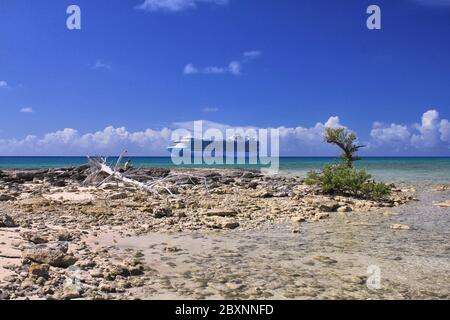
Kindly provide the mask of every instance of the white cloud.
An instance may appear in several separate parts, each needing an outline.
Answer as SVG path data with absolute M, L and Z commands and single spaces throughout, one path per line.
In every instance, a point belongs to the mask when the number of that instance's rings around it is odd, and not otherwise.
M 408 144 L 411 135 L 407 127 L 402 125 L 392 124 L 388 126 L 385 126 L 381 123 L 375 122 L 372 129 L 370 134 L 373 140 L 378 144 L 399 144 L 397 143 Z
M 207 74 L 223 74 L 227 72 L 227 69 L 223 68 L 224 67 L 209 66 L 205 68 L 204 69 L 202 73 Z
M 248 61 L 257 58 L 262 55 L 262 52 L 258 50 L 255 50 L 251 51 L 247 51 L 243 53 L 243 56 L 247 62 Z
M 214 75 L 226 74 L 228 73 L 236 76 L 241 74 L 241 67 L 240 63 L 236 61 L 232 61 L 228 66 L 229 67 L 212 66 L 208 66 L 201 69 L 198 68 L 192 64 L 187 64 L 184 68 L 183 73 L 186 75 L 193 75 L 197 74 Z
M 187 64 L 184 69 L 184 74 L 187 75 L 197 74 L 200 71 L 195 67 L 192 65 L 194 64 Z
M 2 80 L 0 80 L 0 88 L 7 88 L 8 87 L 8 83 L 6 81 Z
M 243 57 L 239 60 L 234 60 L 229 63 L 228 66 L 208 66 L 203 68 L 199 68 L 190 63 L 185 66 L 183 72 L 185 75 L 204 74 L 229 74 L 233 75 L 238 76 L 242 74 L 242 64 L 247 63 L 261 55 L 260 51 L 254 50 L 256 51 L 248 51 L 243 53 Z
M 288 128 L 284 127 L 279 127 L 280 131 L 280 136 L 285 138 L 291 136 L 298 140 L 306 142 L 311 143 L 323 142 L 324 136 L 323 136 L 325 128 L 329 127 L 333 128 L 338 127 L 344 127 L 340 123 L 339 117 L 331 117 L 324 123 L 318 122 L 315 126 L 309 128 L 300 126 Z
M 396 149 L 415 150 L 429 150 L 433 148 L 438 148 L 450 142 L 450 125 L 447 119 L 441 119 L 437 110 L 429 110 L 422 115 L 421 124 L 413 124 L 409 126 L 405 125 L 395 124 L 386 125 L 378 122 L 374 123 L 371 133 L 371 148 L 382 147 L 387 149 L 392 147 Z
M 208 113 L 215 113 L 219 111 L 219 108 L 215 107 L 207 107 L 203 109 L 203 112 Z
M 76 129 L 68 128 L 58 131 L 45 134 L 42 138 L 30 135 L 21 140 L 15 139 L 0 139 L 0 155 L 72 155 L 95 154 L 116 155 L 126 149 L 133 154 L 166 155 L 166 148 L 170 140 L 172 130 L 165 128 L 159 130 L 147 129 L 143 131 L 130 132 L 123 127 L 117 128 L 110 126 L 101 131 L 92 133 L 80 134 Z
M 439 141 L 439 113 L 435 110 L 429 110 L 423 114 L 422 119 L 421 125 L 417 124 L 413 126 L 420 132 L 418 134 L 414 134 L 411 139 L 411 143 L 418 147 L 426 146 L 424 147 L 432 147 L 436 145 Z
M 241 74 L 241 63 L 238 61 L 231 61 L 229 65 L 229 72 L 234 75 L 236 75 L 236 76 Z
M 26 108 L 21 108 L 20 111 L 22 113 L 33 113 L 33 109 L 29 107 L 24 107 Z
M 440 134 L 441 134 L 440 139 L 445 142 L 449 142 L 450 144 L 450 124 L 449 120 L 445 119 L 442 119 L 440 125 L 440 130 L 439 128 Z
M 229 1 L 227 0 L 146 0 L 135 8 L 139 9 L 152 12 L 158 11 L 175 12 L 183 11 L 184 10 L 196 8 L 200 4 L 204 3 L 208 3 L 218 5 L 227 5 Z
M 95 69 L 109 69 L 107 70 L 111 69 L 111 65 L 105 63 L 100 59 L 98 59 L 95 63 L 93 67 Z

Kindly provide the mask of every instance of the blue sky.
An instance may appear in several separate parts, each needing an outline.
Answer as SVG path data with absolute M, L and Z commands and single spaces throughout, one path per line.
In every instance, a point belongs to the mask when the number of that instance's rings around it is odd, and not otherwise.
M 233 126 L 283 127 L 282 150 L 285 155 L 332 155 L 336 150 L 323 147 L 321 134 L 326 123 L 343 125 L 357 132 L 361 141 L 368 144 L 366 155 L 450 155 L 450 15 L 450 0 L 409 0 L 383 1 L 346 0 L 95 0 L 53 1 L 0 0 L 0 155 L 72 155 L 99 152 L 116 153 L 125 147 L 140 155 L 166 154 L 164 148 L 176 123 L 201 119 Z M 71 3 L 81 7 L 82 30 L 69 31 L 66 27 L 66 9 Z M 380 5 L 382 15 L 382 30 L 368 30 L 366 8 L 372 4 Z

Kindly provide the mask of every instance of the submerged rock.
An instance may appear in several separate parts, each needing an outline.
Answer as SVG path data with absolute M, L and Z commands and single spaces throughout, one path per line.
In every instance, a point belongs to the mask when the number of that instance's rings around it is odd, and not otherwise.
M 389 227 L 392 229 L 397 230 L 410 230 L 411 228 L 410 226 L 401 224 L 393 224 Z
M 450 208 L 450 200 L 446 200 L 446 201 L 439 203 L 433 204 L 436 206 L 444 208 Z

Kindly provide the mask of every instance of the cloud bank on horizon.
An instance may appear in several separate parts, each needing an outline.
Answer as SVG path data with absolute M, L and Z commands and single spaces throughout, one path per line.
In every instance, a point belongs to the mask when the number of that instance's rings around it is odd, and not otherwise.
M 117 128 L 110 126 L 100 131 L 92 133 L 80 133 L 77 129 L 70 128 L 48 133 L 41 137 L 30 135 L 22 139 L 0 139 L 0 156 L 19 156 L 23 155 L 34 156 L 66 156 L 94 154 L 115 155 L 126 149 L 131 155 L 142 156 L 170 156 L 166 148 L 170 144 L 173 130 L 184 129 L 188 130 L 193 127 L 193 122 L 174 123 L 170 126 L 158 130 L 149 128 L 142 131 L 130 132 L 124 127 Z M 361 141 L 368 146 L 361 154 L 384 156 L 398 154 L 406 150 L 413 155 L 432 155 L 434 150 L 447 150 L 450 156 L 450 120 L 440 118 L 438 111 L 430 110 L 423 114 L 421 122 L 408 125 L 393 123 L 389 124 L 374 122 L 370 135 L 370 141 Z M 326 144 L 323 139 L 324 130 L 328 127 L 347 127 L 340 122 L 339 116 L 333 116 L 324 122 L 318 122 L 314 127 L 279 127 L 280 133 L 280 148 L 281 156 L 328 156 L 335 155 L 338 150 Z M 221 130 L 234 127 L 228 125 L 207 121 L 203 121 L 203 129 L 214 128 Z

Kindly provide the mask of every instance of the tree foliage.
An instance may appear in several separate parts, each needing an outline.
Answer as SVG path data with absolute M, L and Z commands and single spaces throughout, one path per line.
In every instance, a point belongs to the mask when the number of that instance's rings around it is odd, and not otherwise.
M 355 142 L 358 139 L 354 133 L 349 133 L 346 129 L 342 128 L 327 128 L 325 132 L 325 141 L 328 143 L 333 144 L 339 147 L 343 151 L 340 157 L 342 158 L 344 162 L 347 167 L 352 167 L 354 161 L 362 159 L 354 154 L 362 148 L 366 146 L 362 145 L 356 145 Z

